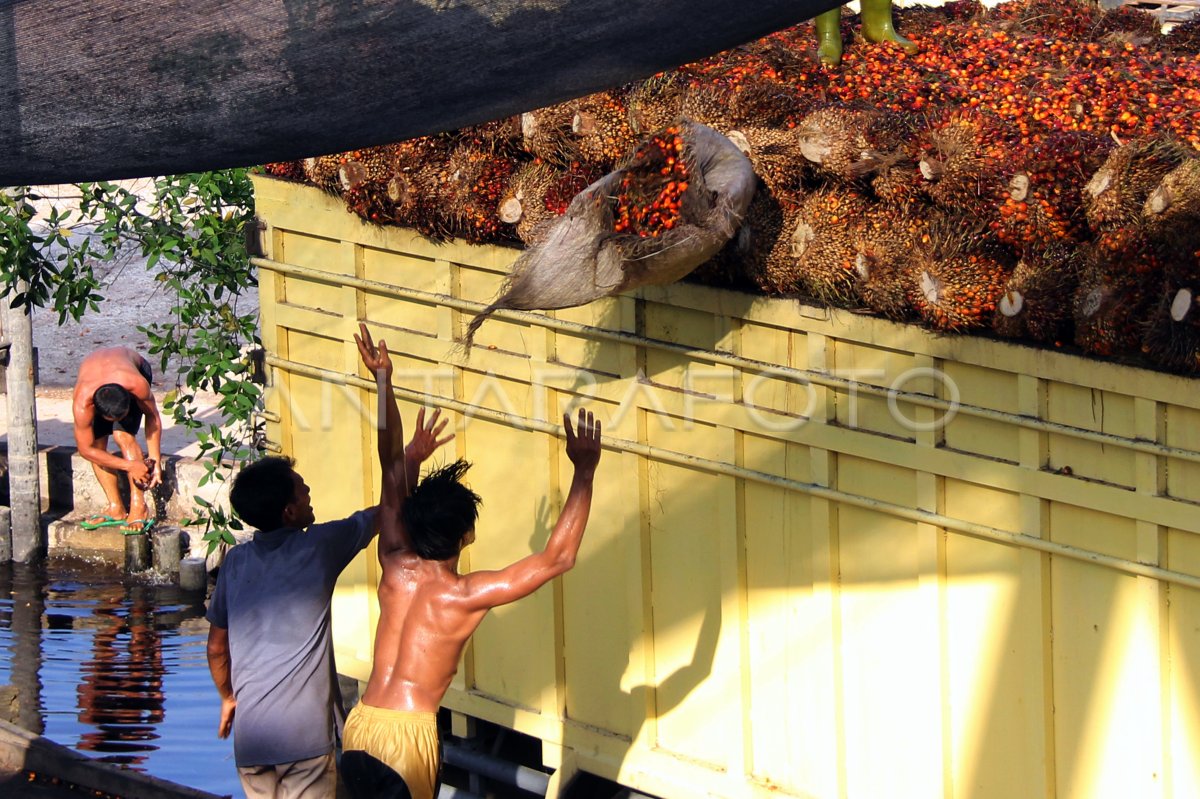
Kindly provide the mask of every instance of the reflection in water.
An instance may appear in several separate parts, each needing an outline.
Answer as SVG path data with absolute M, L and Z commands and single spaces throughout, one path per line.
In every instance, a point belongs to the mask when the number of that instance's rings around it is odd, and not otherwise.
M 238 792 L 231 742 L 216 738 L 218 703 L 208 673 L 205 652 L 207 631 L 202 600 L 169 584 L 161 585 L 141 576 L 129 576 L 112 567 L 56 558 L 38 566 L 0 563 L 0 688 L 16 694 L 15 713 L 0 705 L 0 716 L 12 715 L 17 724 L 93 757 L 220 794 Z

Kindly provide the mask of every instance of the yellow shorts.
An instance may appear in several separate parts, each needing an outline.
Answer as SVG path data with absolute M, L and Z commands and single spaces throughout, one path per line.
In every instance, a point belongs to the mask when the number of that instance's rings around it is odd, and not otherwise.
M 393 710 L 369 706 L 360 701 L 349 713 L 344 726 L 343 751 L 361 750 L 390 766 L 404 779 L 414 799 L 433 799 L 440 768 L 440 752 L 436 713 Z

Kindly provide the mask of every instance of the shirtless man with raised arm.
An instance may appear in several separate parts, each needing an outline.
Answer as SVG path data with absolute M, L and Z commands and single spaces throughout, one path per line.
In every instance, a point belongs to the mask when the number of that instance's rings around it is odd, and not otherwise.
M 415 481 L 414 469 L 403 459 L 401 423 L 391 382 L 392 365 L 384 342 L 375 347 L 364 325 L 356 339 L 365 366 L 382 377 L 383 404 L 393 436 L 379 440 L 381 462 L 394 464 L 383 472 L 379 525 L 378 556 L 383 570 L 379 589 L 380 617 L 377 628 L 373 667 L 366 691 L 347 719 L 343 742 L 342 775 L 352 795 L 383 795 L 369 774 L 378 772 L 378 761 L 391 767 L 402 777 L 414 799 L 434 799 L 441 769 L 436 713 L 453 677 L 466 643 L 490 609 L 520 599 L 573 567 L 589 515 L 594 473 L 601 454 L 601 427 L 590 412 L 580 410 L 575 431 L 565 414 L 566 453 L 574 465 L 574 476 L 565 504 L 544 550 L 530 555 L 500 570 L 458 574 L 460 551 L 474 540 L 479 497 L 460 482 L 469 465 L 460 460 Z
M 102 513 L 93 515 L 86 521 L 96 525 L 123 520 L 122 532 L 143 532 L 147 524 L 148 512 L 143 493 L 161 483 L 161 442 L 162 422 L 151 387 L 152 371 L 148 361 L 132 349 L 125 347 L 112 347 L 94 351 L 81 362 L 73 395 L 74 436 L 79 454 L 90 462 L 107 499 L 107 505 Z M 129 481 L 130 505 L 127 515 L 119 491 L 118 472 L 126 472 Z M 147 453 L 144 457 L 135 437 L 145 416 Z M 112 435 L 122 455 L 108 453 L 108 437 Z

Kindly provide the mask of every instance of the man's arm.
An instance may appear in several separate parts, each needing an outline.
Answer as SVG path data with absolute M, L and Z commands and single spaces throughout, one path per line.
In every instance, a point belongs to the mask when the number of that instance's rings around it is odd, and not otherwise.
M 530 594 L 552 579 L 573 568 L 590 513 L 594 475 L 601 453 L 601 424 L 591 413 L 580 408 L 576 430 L 572 431 L 568 415 L 564 414 L 567 453 L 574 466 L 574 476 L 564 507 L 543 551 L 529 556 L 499 571 L 473 573 L 466 576 L 463 583 L 467 609 L 471 611 L 484 610 L 512 602 Z
M 94 407 L 89 405 L 81 407 L 78 400 L 73 408 L 74 426 L 74 435 L 78 453 L 85 459 L 109 470 L 128 472 L 135 480 L 144 481 L 149 473 L 143 461 L 133 461 L 112 454 L 96 446 L 96 441 L 92 427 L 94 416 Z
M 153 459 L 155 464 L 147 489 L 152 488 L 161 483 L 162 475 L 162 458 L 161 451 L 162 419 L 152 389 L 147 381 L 145 393 L 135 393 L 138 405 L 145 418 L 145 430 L 147 446 L 147 457 Z
M 401 507 L 408 490 L 403 441 L 403 427 L 391 380 L 393 367 L 385 340 L 375 345 L 365 323 L 360 323 L 360 333 L 354 336 L 364 365 L 376 378 L 380 406 L 379 410 L 380 424 L 377 443 L 382 476 L 382 482 L 378 516 L 380 535 L 379 550 L 381 555 L 398 550 L 407 549 L 410 543 L 400 518 Z
M 221 699 L 221 709 L 218 735 L 221 739 L 228 737 L 231 731 L 237 703 L 232 686 L 228 630 L 210 623 L 207 645 L 207 658 L 211 675 Z

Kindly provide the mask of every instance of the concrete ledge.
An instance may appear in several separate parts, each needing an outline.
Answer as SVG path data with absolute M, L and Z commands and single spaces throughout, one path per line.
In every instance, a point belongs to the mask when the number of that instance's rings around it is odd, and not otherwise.
M 126 536 L 117 526 L 86 530 L 79 523 L 87 517 L 86 513 L 73 512 L 67 515 L 49 522 L 46 526 L 46 538 L 48 553 L 52 555 L 68 552 L 85 557 L 92 557 L 119 565 L 124 564 Z M 148 534 L 153 538 L 164 530 L 179 531 L 182 537 L 181 548 L 183 553 L 191 553 L 191 547 L 201 543 L 199 535 L 176 525 L 157 523 Z M 202 556 L 208 551 L 205 545 L 200 547 Z
M 18 775 L 27 770 L 48 777 L 53 777 L 91 791 L 142 799 L 221 799 L 217 795 L 147 775 L 92 760 L 61 745 L 6 722 L 0 720 L 0 778 L 6 775 Z

